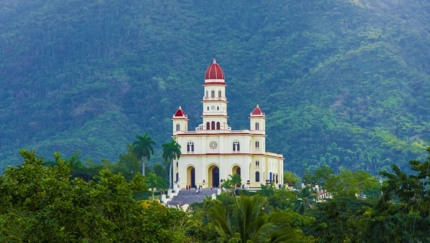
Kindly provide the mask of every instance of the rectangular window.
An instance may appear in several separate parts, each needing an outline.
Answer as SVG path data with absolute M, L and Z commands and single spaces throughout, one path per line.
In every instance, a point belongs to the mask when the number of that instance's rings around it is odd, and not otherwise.
M 255 144 L 255 148 L 257 148 L 258 150 L 259 146 L 259 141 L 256 141 Z
M 236 141 L 234 142 L 233 143 L 233 151 L 240 151 L 240 143 Z
M 192 142 L 188 142 L 187 145 L 187 152 L 194 152 L 194 143 Z

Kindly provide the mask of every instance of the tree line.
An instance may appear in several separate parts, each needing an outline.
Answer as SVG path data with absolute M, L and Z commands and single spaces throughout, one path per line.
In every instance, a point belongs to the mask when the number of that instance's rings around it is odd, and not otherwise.
M 272 184 L 265 184 L 257 191 L 242 190 L 237 184 L 242 184 L 239 174 L 232 175 L 222 184 L 227 190 L 214 200 L 209 198 L 200 203 L 193 204 L 187 212 L 174 208 L 167 208 L 154 200 L 154 188 L 164 188 L 168 188 L 172 159 L 180 157 L 179 145 L 173 140 L 163 144 L 165 165 L 151 168 L 145 166 L 152 153 L 151 148 L 155 145 L 148 134 L 136 136 L 136 141 L 128 147 L 128 153 L 120 156 L 119 163 L 105 162 L 99 165 L 82 163 L 77 154 L 64 160 L 59 153 L 54 153 L 54 161 L 48 161 L 36 155 L 35 151 L 20 150 L 23 161 L 22 165 L 7 168 L 0 178 L 0 241 L 7 242 L 53 241 L 58 242 L 259 242 L 427 242 L 429 238 L 430 189 L 429 184 L 430 146 L 427 150 L 428 155 L 425 161 L 409 160 L 411 174 L 407 174 L 394 164 L 389 171 L 381 171 L 377 177 L 360 170 L 354 172 L 346 170 L 336 173 L 327 165 L 312 171 L 307 171 L 301 179 L 290 171 L 285 173 L 285 185 L 281 189 Z M 153 195 L 151 201 L 141 195 L 148 192 Z M 143 165 L 149 170 L 142 170 Z

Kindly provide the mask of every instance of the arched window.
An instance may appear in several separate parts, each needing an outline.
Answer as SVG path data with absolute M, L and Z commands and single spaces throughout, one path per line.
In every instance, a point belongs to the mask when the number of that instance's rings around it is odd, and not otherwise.
M 240 151 L 240 143 L 238 141 L 234 141 L 233 144 L 233 151 Z
M 180 124 L 176 124 L 176 131 L 180 131 Z
M 260 174 L 257 170 L 257 172 L 255 172 L 255 182 L 260 182 Z
M 187 145 L 187 152 L 194 152 L 194 143 L 192 142 L 188 142 Z
M 215 97 L 215 91 L 213 89 L 211 92 L 211 97 Z
M 220 122 L 217 122 L 216 127 L 217 125 L 217 130 L 220 130 Z
M 210 123 L 208 121 L 206 124 L 206 130 L 210 130 Z
M 259 122 L 256 122 L 255 125 L 255 130 L 259 130 Z
M 218 91 L 218 97 L 222 97 L 222 91 Z
M 217 110 L 219 110 L 219 106 L 217 106 Z
M 209 111 L 209 106 L 207 106 L 207 110 Z
M 259 141 L 256 141 L 255 144 L 255 148 L 258 149 L 259 149 Z
M 213 120 L 211 126 L 212 124 L 211 129 L 211 130 L 215 130 L 215 122 Z

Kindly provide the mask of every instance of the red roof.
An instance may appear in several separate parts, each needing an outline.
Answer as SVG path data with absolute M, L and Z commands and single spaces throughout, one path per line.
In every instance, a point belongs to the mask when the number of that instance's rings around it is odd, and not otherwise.
M 205 79 L 220 79 L 224 80 L 225 78 L 224 73 L 221 67 L 216 63 L 216 59 L 214 57 L 213 62 L 208 68 L 206 71 L 205 75 Z
M 182 109 L 180 105 L 179 107 L 175 114 L 174 113 L 174 117 L 186 117 L 186 115 L 184 111 Z
M 262 112 L 261 108 L 259 108 L 258 104 L 255 109 L 252 111 L 251 116 L 264 116 L 266 115 Z

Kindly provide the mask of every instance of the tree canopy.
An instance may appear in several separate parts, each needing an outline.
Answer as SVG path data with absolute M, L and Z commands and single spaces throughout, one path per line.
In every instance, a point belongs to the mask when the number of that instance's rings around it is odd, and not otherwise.
M 59 153 L 55 153 L 56 166 L 44 166 L 44 159 L 36 156 L 35 152 L 20 150 L 24 160 L 22 165 L 15 167 L 9 167 L 0 178 L 0 240 L 7 242 L 107 242 L 166 242 L 173 239 L 176 243 L 186 239 L 180 230 L 170 227 L 174 224 L 180 222 L 179 218 L 186 217 L 163 206 L 152 203 L 148 204 L 146 208 L 138 201 L 133 198 L 134 193 L 148 189 L 143 176 L 138 172 L 129 183 L 121 174 L 114 174 L 107 169 L 102 169 L 94 179 L 87 182 L 78 177 L 71 179 L 70 165 L 60 157 Z

